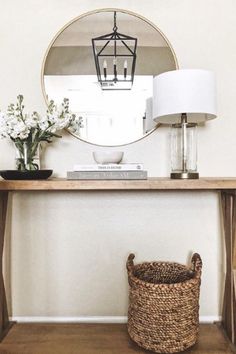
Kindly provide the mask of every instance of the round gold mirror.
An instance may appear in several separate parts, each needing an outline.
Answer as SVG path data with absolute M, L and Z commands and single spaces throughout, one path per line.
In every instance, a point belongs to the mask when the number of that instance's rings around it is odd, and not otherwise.
M 178 66 L 174 52 L 168 41 L 158 28 L 145 19 L 135 14 L 116 9 L 106 9 L 85 14 L 74 20 L 59 32 L 48 49 L 43 65 L 42 74 L 42 84 L 45 98 L 60 103 L 64 97 L 70 99 L 70 109 L 80 117 L 79 124 L 69 130 L 74 136 L 87 142 L 105 146 L 116 146 L 130 143 L 138 140 L 151 133 L 157 127 L 152 118 L 153 77 L 165 71 L 175 70 Z

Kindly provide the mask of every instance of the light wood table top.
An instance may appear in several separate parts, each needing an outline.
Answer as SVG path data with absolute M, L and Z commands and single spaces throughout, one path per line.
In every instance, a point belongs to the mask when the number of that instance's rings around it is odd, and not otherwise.
M 178 180 L 167 178 L 153 177 L 146 180 L 69 180 L 61 178 L 54 178 L 46 180 L 0 180 L 0 191 L 12 191 L 23 190 L 27 191 L 38 190 L 58 191 L 63 190 L 236 190 L 236 177 L 205 177 L 194 180 Z

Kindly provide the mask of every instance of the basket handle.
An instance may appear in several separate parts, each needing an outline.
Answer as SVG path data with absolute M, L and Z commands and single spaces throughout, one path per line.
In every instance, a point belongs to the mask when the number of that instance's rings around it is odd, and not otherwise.
M 194 253 L 191 260 L 192 266 L 192 271 L 201 273 L 202 267 L 202 260 L 199 254 L 198 253 Z
M 134 262 L 133 261 L 135 257 L 136 256 L 132 253 L 130 254 L 129 255 L 126 263 L 126 267 L 128 271 L 131 271 L 132 270 L 134 266 Z

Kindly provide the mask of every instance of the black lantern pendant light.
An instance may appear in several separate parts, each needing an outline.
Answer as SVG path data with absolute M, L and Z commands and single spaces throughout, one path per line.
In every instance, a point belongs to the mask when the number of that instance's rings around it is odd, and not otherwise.
M 113 32 L 92 39 L 93 52 L 98 80 L 103 90 L 128 90 L 132 88 L 134 77 L 136 58 L 137 38 L 132 37 L 118 32 L 118 28 L 116 22 L 116 12 L 114 12 L 114 23 Z

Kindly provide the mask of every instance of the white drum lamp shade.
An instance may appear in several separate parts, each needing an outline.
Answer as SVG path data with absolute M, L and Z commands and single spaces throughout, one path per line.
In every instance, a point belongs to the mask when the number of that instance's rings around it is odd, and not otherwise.
M 153 81 L 153 119 L 157 122 L 168 124 L 179 123 L 181 122 L 181 114 L 186 113 L 188 122 L 199 123 L 211 119 L 216 118 L 216 86 L 214 73 L 210 71 L 198 69 L 185 69 L 181 70 L 176 70 L 163 73 L 155 77 Z

